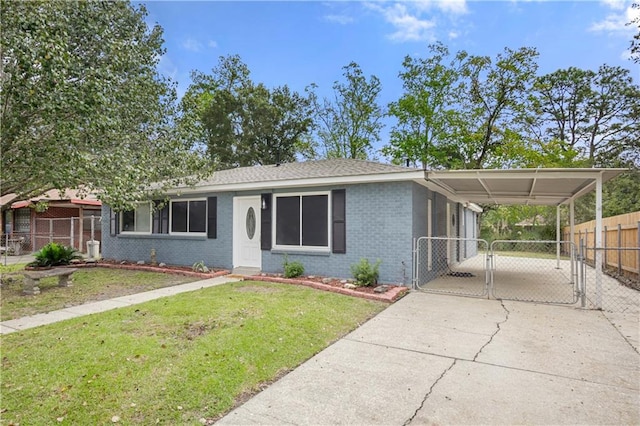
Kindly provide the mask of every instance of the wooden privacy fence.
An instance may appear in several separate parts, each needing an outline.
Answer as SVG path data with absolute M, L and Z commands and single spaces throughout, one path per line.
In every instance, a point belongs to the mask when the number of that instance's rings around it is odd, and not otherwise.
M 618 275 L 624 275 L 640 279 L 640 211 L 606 218 L 602 219 L 603 229 L 602 236 L 603 268 L 617 270 Z M 581 240 L 586 249 L 585 254 L 588 262 L 594 262 L 596 249 L 595 240 L 595 220 L 574 226 L 574 242 L 579 248 Z M 563 232 L 563 240 L 570 241 L 570 227 L 564 227 Z

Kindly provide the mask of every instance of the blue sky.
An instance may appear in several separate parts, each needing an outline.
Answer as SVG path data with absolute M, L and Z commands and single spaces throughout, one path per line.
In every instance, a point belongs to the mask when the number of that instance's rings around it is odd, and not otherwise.
M 195 1 L 147 1 L 148 24 L 158 23 L 164 30 L 166 54 L 160 60 L 159 71 L 177 82 L 179 95 L 185 92 L 190 83 L 190 72 L 195 69 L 209 74 L 221 55 L 238 54 L 249 67 L 253 81 L 263 83 L 270 87 L 285 85 L 300 92 L 311 83 L 317 84 L 319 96 L 330 96 L 332 83 L 342 77 L 342 67 L 353 61 L 359 63 L 366 75 L 375 74 L 381 81 L 383 88 L 380 102 L 385 105 L 401 96 L 401 83 L 397 76 L 405 55 L 425 56 L 430 42 L 441 41 L 453 52 L 464 50 L 472 54 L 494 56 L 505 48 L 534 47 L 539 51 L 539 75 L 572 66 L 596 70 L 601 64 L 618 65 L 631 70 L 635 83 L 640 82 L 640 67 L 627 59 L 631 37 L 638 29 L 625 24 L 638 15 L 638 9 L 631 9 L 631 0 L 581 1 L 506 1 L 424 0 L 420 1 L 327 1 L 247 2 Z

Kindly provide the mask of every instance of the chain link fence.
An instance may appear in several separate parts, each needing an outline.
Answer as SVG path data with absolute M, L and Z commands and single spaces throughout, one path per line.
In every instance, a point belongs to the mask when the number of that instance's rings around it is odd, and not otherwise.
M 13 232 L 9 234 L 2 234 L 0 238 L 0 251 L 4 259 L 4 264 L 19 262 L 21 258 L 27 262 L 31 259 L 31 254 L 39 250 L 47 244 L 53 242 L 72 247 L 79 251 L 84 253 L 88 251 L 87 242 L 95 243 L 101 241 L 101 218 L 97 216 L 89 216 L 81 218 L 77 217 L 63 218 L 35 218 L 30 232 Z
M 576 247 L 573 243 L 565 241 L 538 241 L 496 240 L 491 243 L 491 297 L 498 299 L 513 300 L 544 303 L 573 304 L 578 302 L 583 292 L 578 278 L 579 267 Z
M 566 304 L 577 304 L 588 309 L 601 309 L 613 319 L 615 324 L 628 323 L 637 328 L 640 315 L 640 280 L 625 265 L 640 265 L 640 249 L 636 247 L 609 247 L 600 249 L 588 248 L 583 244 L 579 247 L 569 241 L 529 241 L 507 240 L 493 241 L 490 248 L 485 240 L 438 237 L 423 237 L 415 240 L 414 261 L 414 288 L 429 292 L 541 303 Z M 597 258 L 603 266 L 603 273 L 598 279 L 594 266 Z
M 640 280 L 638 274 L 628 273 L 632 272 L 621 267 L 622 262 L 615 260 L 623 258 L 631 259 L 640 255 L 640 248 L 632 247 L 612 247 L 597 249 L 583 246 L 582 251 L 585 260 L 583 267 L 585 278 L 587 301 L 587 307 L 594 309 L 601 309 L 608 312 L 633 313 L 640 317 Z M 603 272 L 599 281 L 595 269 L 595 263 L 599 257 Z
M 436 237 L 424 237 L 417 239 L 415 252 L 416 262 L 415 285 L 418 289 L 430 292 L 479 297 L 487 295 L 488 272 L 487 265 L 488 244 L 485 240 L 458 238 Z

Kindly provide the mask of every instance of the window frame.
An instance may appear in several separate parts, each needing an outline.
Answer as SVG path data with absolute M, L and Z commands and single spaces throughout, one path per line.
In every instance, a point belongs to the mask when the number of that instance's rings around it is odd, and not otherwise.
M 332 245 L 332 195 L 330 190 L 325 191 L 303 192 L 272 193 L 272 218 L 271 222 L 272 240 L 272 250 L 290 251 L 307 252 L 330 253 Z M 327 218 L 326 228 L 327 246 L 308 246 L 302 245 L 304 225 L 303 210 L 303 197 L 307 196 L 326 196 L 327 202 L 327 208 L 326 212 Z M 277 244 L 277 238 L 278 198 L 297 197 L 300 199 L 299 206 L 300 232 L 299 237 L 300 245 L 291 245 Z
M 140 205 L 147 204 L 149 209 L 149 231 L 128 231 L 123 229 L 124 214 L 126 212 L 124 211 L 119 212 L 118 216 L 118 226 L 119 234 L 128 235 L 149 235 L 152 233 L 153 225 L 153 210 L 151 202 L 140 202 L 135 205 Z M 134 214 L 134 230 L 135 228 L 135 223 L 136 211 L 138 207 L 133 210 Z
M 169 200 L 169 235 L 184 236 L 202 236 L 207 237 L 208 225 L 208 213 L 209 207 L 207 197 L 197 198 L 173 199 Z M 204 231 L 192 232 L 189 231 L 190 211 L 190 202 L 204 202 L 205 209 L 203 218 L 204 222 Z M 173 203 L 187 202 L 186 219 L 186 231 L 173 231 L 173 224 L 174 220 L 173 213 Z

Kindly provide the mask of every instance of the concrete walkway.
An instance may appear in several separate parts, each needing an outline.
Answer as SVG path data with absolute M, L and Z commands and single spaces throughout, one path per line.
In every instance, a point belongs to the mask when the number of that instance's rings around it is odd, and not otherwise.
M 6 334 L 14 332 L 90 314 L 102 312 L 121 307 L 133 305 L 168 296 L 214 286 L 230 282 L 239 281 L 240 279 L 227 276 L 213 278 L 169 287 L 166 287 L 141 293 L 119 297 L 112 299 L 94 302 L 36 315 L 0 322 L 0 334 Z
M 220 420 L 218 424 L 386 424 L 390 425 L 457 424 L 640 424 L 640 354 L 601 312 L 566 307 L 470 298 L 412 292 L 365 324 L 315 356 Z

